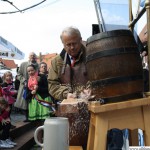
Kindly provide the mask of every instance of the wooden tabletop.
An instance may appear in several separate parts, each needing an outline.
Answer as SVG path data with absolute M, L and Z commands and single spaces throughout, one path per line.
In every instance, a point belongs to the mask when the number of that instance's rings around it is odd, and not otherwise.
M 101 106 L 100 102 L 96 101 L 90 102 L 88 108 L 91 112 L 96 113 L 104 112 L 109 111 L 120 109 L 130 108 L 135 107 L 147 105 L 150 105 L 150 97 L 148 97 L 146 98 L 134 99 L 132 100 L 120 102 L 115 103 L 103 104 Z

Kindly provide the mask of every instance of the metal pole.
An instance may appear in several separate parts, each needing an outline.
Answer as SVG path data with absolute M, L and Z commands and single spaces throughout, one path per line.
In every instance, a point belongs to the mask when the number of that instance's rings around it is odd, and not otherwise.
M 105 24 L 102 13 L 101 8 L 100 1 L 98 0 L 98 6 L 99 10 L 98 8 L 101 19 L 103 31 L 104 33 L 106 31 Z
M 100 34 L 102 31 L 102 29 L 101 22 L 98 10 L 97 5 L 98 7 L 97 2 L 98 4 L 97 0 L 94 0 L 94 3 L 97 17 L 99 26 Z
M 147 39 L 148 53 L 148 64 L 150 61 L 150 0 L 146 0 L 145 2 L 145 6 L 147 13 L 147 36 L 148 34 Z M 149 74 L 149 92 L 150 90 L 150 72 Z M 149 68 L 149 72 L 150 70 L 150 64 L 148 66 Z
M 105 32 L 106 30 L 104 20 L 102 15 L 100 1 L 98 0 L 94 0 L 95 6 L 96 11 L 99 23 L 99 27 L 101 32 Z M 101 26 L 102 23 L 102 28 Z
M 133 32 L 133 26 L 130 26 L 131 23 L 133 19 L 132 10 L 132 0 L 129 0 L 129 27 L 132 32 Z

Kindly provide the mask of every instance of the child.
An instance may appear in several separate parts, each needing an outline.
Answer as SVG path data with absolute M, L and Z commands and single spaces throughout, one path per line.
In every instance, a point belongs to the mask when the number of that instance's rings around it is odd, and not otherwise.
M 38 82 L 38 83 L 34 89 L 31 88 L 30 90 L 29 86 L 29 82 L 30 82 L 28 79 L 27 100 L 29 100 L 29 120 L 36 120 L 38 119 L 43 120 L 50 116 L 50 110 L 51 106 L 50 106 L 52 103 L 51 98 L 48 92 L 48 88 L 47 77 L 44 75 L 39 74 L 36 79 Z M 36 72 L 34 65 L 29 65 L 27 68 L 28 75 L 30 80 L 30 77 L 35 76 Z
M 8 71 L 4 73 L 3 78 L 3 82 L 1 86 L 2 86 L 2 94 L 4 98 L 8 103 L 10 108 L 9 114 L 9 118 L 11 113 L 12 108 L 12 104 L 13 105 L 15 101 L 15 97 L 17 93 L 17 90 L 16 92 L 15 88 L 13 84 L 13 80 L 12 82 L 13 78 L 12 73 L 9 71 Z M 11 125 L 11 129 L 15 128 L 15 126 L 13 125 Z
M 37 78 L 38 84 L 35 89 L 29 89 L 29 86 L 27 86 L 28 88 L 27 96 L 27 100 L 29 100 L 28 109 L 29 107 L 29 112 L 28 119 L 31 121 L 36 121 L 36 125 L 37 127 L 41 125 L 43 125 L 45 119 L 51 116 L 52 112 L 51 108 L 52 102 L 51 98 L 48 91 L 48 84 L 46 75 L 42 74 L 38 74 Z M 36 70 L 34 66 L 35 65 L 29 65 L 27 68 L 27 73 L 28 71 L 29 78 L 35 75 L 36 74 Z M 42 133 L 38 134 L 38 138 L 40 142 L 42 138 Z M 28 83 L 29 85 L 29 80 Z
M 2 93 L 5 100 L 9 102 L 8 103 L 10 107 L 10 112 L 11 114 L 12 105 L 13 105 L 15 101 L 15 97 L 13 97 L 17 94 L 17 90 L 16 92 L 15 88 L 13 84 L 13 80 L 12 82 L 13 78 L 12 73 L 10 71 L 6 71 L 8 72 L 5 72 L 3 76 L 3 80 L 4 80 L 1 86 L 2 86 Z
M 2 130 L 2 137 L 0 141 L 0 148 L 12 148 L 17 144 L 13 142 L 9 139 L 9 133 L 11 125 L 10 121 L 9 114 L 10 109 L 7 101 L 2 97 L 0 97 L 0 108 L 1 112 L 0 117 L 0 130 Z

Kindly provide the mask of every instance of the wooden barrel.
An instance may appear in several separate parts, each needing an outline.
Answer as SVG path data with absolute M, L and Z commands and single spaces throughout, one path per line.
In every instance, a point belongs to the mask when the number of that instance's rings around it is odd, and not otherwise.
M 104 99 L 106 103 L 111 102 L 122 101 L 130 99 L 140 98 L 144 96 L 142 96 L 143 88 L 143 75 L 142 64 L 141 60 L 140 53 L 138 50 L 138 48 L 134 38 L 132 32 L 128 30 L 114 30 L 112 31 L 105 32 L 97 34 L 96 34 L 92 36 L 87 39 L 87 46 L 86 65 L 87 69 L 88 77 L 91 82 L 92 90 L 97 99 Z

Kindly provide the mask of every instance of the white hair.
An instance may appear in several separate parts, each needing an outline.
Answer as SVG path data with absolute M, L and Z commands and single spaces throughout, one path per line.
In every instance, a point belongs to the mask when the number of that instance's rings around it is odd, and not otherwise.
M 36 57 L 38 56 L 33 52 L 30 52 L 29 54 L 29 58 L 32 54 L 33 55 Z
M 78 35 L 79 37 L 80 38 L 81 38 L 81 34 L 79 30 L 80 29 L 78 29 L 75 27 L 72 26 L 68 27 L 64 28 L 64 29 L 61 34 L 60 36 L 61 40 L 63 39 L 63 35 L 66 34 L 69 36 L 74 35 Z

